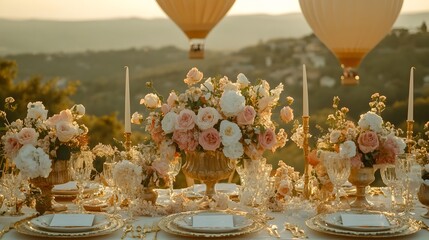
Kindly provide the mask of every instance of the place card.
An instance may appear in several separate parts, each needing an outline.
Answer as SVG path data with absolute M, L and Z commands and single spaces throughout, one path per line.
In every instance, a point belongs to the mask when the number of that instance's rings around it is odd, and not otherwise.
M 51 227 L 88 227 L 93 226 L 95 215 L 91 214 L 55 214 L 52 219 L 51 223 L 50 224 Z
M 59 184 L 54 186 L 53 191 L 57 191 L 62 190 L 60 191 L 71 190 L 77 190 L 77 185 L 76 181 L 71 181 L 63 184 Z
M 193 227 L 206 228 L 208 227 L 213 228 L 230 228 L 234 227 L 233 216 L 231 215 L 227 215 L 221 214 L 223 215 L 199 215 L 193 216 L 192 221 L 193 219 Z
M 390 226 L 390 224 L 385 215 L 381 214 L 355 214 L 343 213 L 342 215 L 341 213 L 342 225 L 345 226 L 351 227 L 355 226 L 359 226 L 364 227 L 364 226 L 373 227 L 386 227 Z

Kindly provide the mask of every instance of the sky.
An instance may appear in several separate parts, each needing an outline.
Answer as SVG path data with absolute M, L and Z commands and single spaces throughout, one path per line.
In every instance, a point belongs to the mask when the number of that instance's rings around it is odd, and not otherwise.
M 11 19 L 38 19 L 61 20 L 87 20 L 117 18 L 128 18 L 132 17 L 145 18 L 168 18 L 157 4 L 155 0 L 0 0 L 0 18 Z M 255 13 L 272 14 L 280 14 L 300 12 L 299 0 L 237 0 L 227 15 L 257 14 Z M 429 11 L 429 0 L 404 0 L 404 2 L 401 13 L 422 12 Z

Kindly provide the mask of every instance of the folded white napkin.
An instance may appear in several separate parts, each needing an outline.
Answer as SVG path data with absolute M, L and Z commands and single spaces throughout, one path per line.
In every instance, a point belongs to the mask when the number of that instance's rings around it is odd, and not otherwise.
M 55 214 L 52 219 L 52 220 L 50 224 L 51 227 L 73 227 L 92 226 L 94 222 L 95 215 L 91 214 Z
M 229 193 L 236 192 L 238 192 L 238 186 L 234 183 L 217 183 L 215 186 L 215 190 L 217 191 Z M 206 191 L 206 185 L 204 184 L 195 184 L 193 190 L 193 191 L 197 193 Z
M 358 226 L 365 227 L 363 226 L 374 227 L 386 227 L 390 226 L 390 224 L 385 215 L 381 214 L 355 214 L 343 213 L 345 214 L 341 214 L 341 217 L 343 226 L 348 226 L 350 227 L 354 226 Z
M 233 215 L 196 215 L 194 216 L 193 217 L 193 227 L 205 227 L 203 228 L 209 227 L 213 228 L 214 227 L 219 227 L 217 228 L 224 227 L 229 228 L 234 227 L 233 219 Z
M 57 190 L 55 191 L 62 190 L 60 191 L 69 190 L 77 190 L 77 188 L 76 181 L 72 181 L 62 184 L 55 185 L 53 189 L 54 191 Z

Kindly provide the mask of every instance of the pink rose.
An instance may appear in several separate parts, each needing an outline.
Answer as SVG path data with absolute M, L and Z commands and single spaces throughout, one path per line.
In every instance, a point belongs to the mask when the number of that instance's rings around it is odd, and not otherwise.
M 13 158 L 15 157 L 22 145 L 19 142 L 19 138 L 18 140 L 17 134 L 12 134 L 10 135 L 6 135 L 4 139 L 4 148 L 5 154 Z
M 23 145 L 30 144 L 34 146 L 36 146 L 38 137 L 39 137 L 39 133 L 36 132 L 35 129 L 31 128 L 22 128 L 20 132 L 17 135 L 19 143 Z
M 379 141 L 376 132 L 372 131 L 365 131 L 361 133 L 358 138 L 358 145 L 360 150 L 364 153 L 368 153 L 373 151 L 379 147 Z
M 313 167 L 319 164 L 320 162 L 320 160 L 317 155 L 317 150 L 312 150 L 308 155 L 307 157 L 308 159 L 309 164 L 313 166 Z
M 262 156 L 264 149 L 261 147 L 256 147 L 256 145 L 252 144 L 248 144 L 250 145 L 245 145 L 244 151 L 245 153 L 250 159 L 254 160 L 258 160 L 262 158 L 264 156 Z
M 263 147 L 265 149 L 272 149 L 276 144 L 277 140 L 275 132 L 271 129 L 267 129 L 265 132 L 261 133 L 258 135 L 258 139 L 259 145 Z
M 202 131 L 199 136 L 199 143 L 203 148 L 204 150 L 208 150 L 213 151 L 220 147 L 220 142 L 221 142 L 219 133 L 217 130 L 213 128 L 209 128 L 209 129 Z
M 176 142 L 181 150 L 190 151 L 194 151 L 198 145 L 198 140 L 197 133 L 193 131 L 185 131 L 175 130 L 173 133 L 173 141 Z
M 360 168 L 364 166 L 362 160 L 362 155 L 361 153 L 357 153 L 354 157 L 350 158 L 351 163 L 351 167 L 356 169 Z
M 169 165 L 168 161 L 158 159 L 152 162 L 152 168 L 162 176 L 167 176 L 168 174 L 169 169 Z
M 162 104 L 161 109 L 161 113 L 162 111 L 163 115 L 167 114 L 171 109 L 171 107 L 167 104 Z
M 176 127 L 177 130 L 190 130 L 194 128 L 195 124 L 195 120 L 196 116 L 194 112 L 191 110 L 187 109 L 183 109 L 179 114 L 177 118 Z
M 66 121 L 61 121 L 56 124 L 56 128 L 57 138 L 62 142 L 67 142 L 71 140 L 76 136 L 78 135 L 78 128 L 70 123 Z
M 256 116 L 256 112 L 254 108 L 251 106 L 245 106 L 243 111 L 239 112 L 237 116 L 237 121 L 238 125 L 242 126 L 243 125 L 249 125 L 253 124 Z
M 58 122 L 65 121 L 71 123 L 73 122 L 73 117 L 72 112 L 68 109 L 64 110 L 63 110 L 58 114 L 56 114 L 51 117 L 47 120 L 47 124 L 51 126 L 55 126 Z
M 376 164 L 393 164 L 395 161 L 395 156 L 400 153 L 400 151 L 394 138 L 390 137 L 388 137 L 382 144 L 377 158 L 376 160 Z
M 288 106 L 284 107 L 283 107 L 280 112 L 280 116 L 282 121 L 286 123 L 287 123 L 293 120 L 294 118 L 293 109 Z

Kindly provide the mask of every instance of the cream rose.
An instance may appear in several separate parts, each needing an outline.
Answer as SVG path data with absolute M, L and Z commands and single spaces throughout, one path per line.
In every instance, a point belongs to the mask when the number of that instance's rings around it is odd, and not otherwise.
M 199 82 L 203 77 L 203 73 L 198 70 L 198 69 L 194 67 L 187 73 L 186 78 L 185 80 L 184 78 L 184 82 L 190 86 L 195 84 Z
M 333 130 L 330 134 L 330 142 L 332 143 L 336 143 L 338 142 L 341 135 L 341 131 L 339 130 Z
M 158 96 L 158 95 L 152 93 L 148 93 L 150 94 L 145 95 L 144 99 L 142 99 L 140 100 L 140 104 L 144 104 L 147 108 L 152 109 L 158 108 L 161 107 L 161 102 Z
M 237 92 L 233 91 L 227 91 L 222 94 L 220 101 L 220 104 L 221 110 L 225 116 L 230 117 L 235 116 L 240 112 L 244 110 L 245 104 L 245 100 L 244 96 L 243 96 Z
M 195 126 L 195 121 L 196 117 L 195 113 L 191 110 L 187 109 L 183 109 L 179 114 L 177 117 L 175 127 L 178 130 L 182 130 L 180 131 L 186 130 L 190 130 L 194 128 Z
M 243 73 L 239 73 L 237 76 L 237 82 L 239 85 L 241 89 L 242 89 L 249 86 L 250 82 L 247 78 Z
M 27 104 L 27 109 L 28 107 L 27 114 L 27 118 L 34 119 L 39 119 L 46 120 L 47 118 L 47 116 L 48 110 L 46 110 L 44 104 L 43 106 L 42 102 L 38 101 L 39 102 L 31 102 Z
M 256 112 L 254 108 L 251 106 L 247 105 L 242 112 L 238 113 L 237 118 L 237 124 L 241 126 L 244 125 L 252 125 L 254 122 L 256 116 Z
M 35 129 L 31 128 L 22 128 L 18 134 L 17 135 L 19 143 L 23 145 L 30 144 L 34 146 L 38 145 L 37 144 L 37 140 L 39 136 L 39 133 L 36 132 Z
M 170 92 L 169 97 L 167 99 L 167 104 L 171 107 L 172 107 L 176 106 L 177 100 L 178 102 L 178 97 L 176 93 L 174 92 Z
M 60 142 L 67 142 L 69 141 L 79 134 L 78 127 L 66 121 L 61 121 L 56 124 L 56 128 L 57 138 L 58 138 Z
M 14 158 L 18 152 L 21 146 L 22 146 L 19 142 L 19 141 L 18 137 L 16 133 L 11 133 L 13 134 L 8 134 L 2 137 L 2 139 L 4 146 L 4 150 L 5 154 L 9 156 L 10 158 Z
M 288 106 L 286 106 L 282 108 L 280 112 L 280 116 L 282 121 L 286 123 L 287 123 L 293 120 L 294 118 L 293 109 Z
M 134 112 L 132 115 L 131 119 L 131 123 L 139 125 L 140 124 L 143 122 L 143 115 L 138 113 L 139 112 Z
M 223 120 L 220 125 L 220 134 L 222 141 L 222 145 L 227 146 L 233 144 L 234 144 L 240 140 L 242 136 L 242 133 L 238 125 L 234 123 L 227 120 Z
M 171 133 L 175 130 L 175 126 L 178 116 L 175 112 L 168 112 L 164 117 L 161 122 L 162 129 L 166 134 Z
M 64 122 L 72 123 L 73 121 L 73 116 L 72 112 L 68 109 L 64 110 L 63 110 L 58 114 L 56 114 L 51 117 L 47 120 L 47 124 L 51 126 L 55 126 L 59 122 L 66 121 Z
M 220 115 L 216 109 L 211 107 L 206 107 L 204 108 L 200 108 L 196 117 L 196 123 L 198 127 L 202 130 L 205 130 L 213 127 L 219 121 L 220 117 Z

